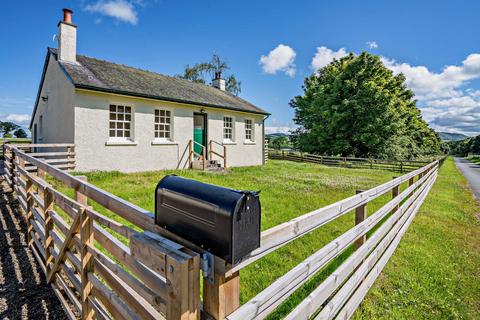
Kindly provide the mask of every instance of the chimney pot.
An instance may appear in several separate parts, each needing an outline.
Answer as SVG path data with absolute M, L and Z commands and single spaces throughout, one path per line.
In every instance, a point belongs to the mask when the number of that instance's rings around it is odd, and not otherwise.
M 72 24 L 72 17 L 73 11 L 71 9 L 65 8 L 64 7 L 63 12 L 64 15 L 63 22 L 67 23 Z

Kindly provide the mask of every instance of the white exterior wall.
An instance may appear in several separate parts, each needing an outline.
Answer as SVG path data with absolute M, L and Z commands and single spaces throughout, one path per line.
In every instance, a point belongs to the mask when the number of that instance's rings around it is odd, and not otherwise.
M 74 143 L 74 107 L 75 93 L 73 84 L 69 80 L 66 75 L 52 55 L 50 55 L 48 65 L 41 90 L 37 108 L 32 124 L 31 130 L 33 136 L 34 125 L 37 124 L 37 143 Z M 42 132 L 40 132 L 40 116 L 42 116 Z M 43 101 L 41 97 L 48 97 L 48 101 Z
M 238 166 L 261 165 L 263 161 L 263 115 L 251 114 L 225 110 L 138 98 L 115 95 L 83 90 L 77 90 L 75 105 L 75 138 L 77 171 L 107 170 L 106 171 L 116 170 L 124 172 L 147 171 L 166 169 L 186 168 L 188 156 L 188 141 L 193 138 L 193 113 L 204 109 L 208 119 L 208 141 L 213 140 L 221 143 L 223 139 L 223 115 L 232 116 L 235 122 L 234 144 L 227 145 L 227 167 Z M 109 104 L 127 105 L 132 107 L 133 118 L 131 140 L 134 142 L 121 145 L 110 145 L 109 140 Z M 172 142 L 159 144 L 154 143 L 154 108 L 164 108 L 172 111 L 173 117 Z M 254 143 L 245 142 L 244 118 L 254 119 Z M 219 152 L 221 147 L 217 146 L 215 150 Z

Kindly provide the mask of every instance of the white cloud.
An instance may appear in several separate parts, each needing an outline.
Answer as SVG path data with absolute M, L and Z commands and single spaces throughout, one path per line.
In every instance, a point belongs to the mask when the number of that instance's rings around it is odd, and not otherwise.
M 294 62 L 296 55 L 295 51 L 289 46 L 281 44 L 279 44 L 276 48 L 269 52 L 268 55 L 262 55 L 260 59 L 259 63 L 264 71 L 269 74 L 275 74 L 279 71 L 284 72 L 287 76 L 293 77 L 296 71 Z
M 85 8 L 85 10 L 90 12 L 97 13 L 115 18 L 123 22 L 131 23 L 133 25 L 137 24 L 138 20 L 137 13 L 134 6 L 131 1 L 123 0 L 100 0 L 94 4 L 88 5 Z
M 1 117 L 3 121 L 8 121 L 16 123 L 20 125 L 24 125 L 29 123 L 30 119 L 30 115 L 26 114 L 6 114 Z
M 466 82 L 480 77 L 480 54 L 473 53 L 469 55 L 460 66 L 453 65 L 447 66 L 439 73 L 432 72 L 426 66 L 412 66 L 407 63 L 398 63 L 393 59 L 381 58 L 385 65 L 396 73 L 402 72 L 407 77 L 407 84 L 416 94 L 421 99 L 429 99 L 454 97 L 464 95 L 460 87 Z
M 439 131 L 455 132 L 467 134 L 471 135 L 480 133 L 480 90 L 476 90 L 469 88 L 464 88 L 468 81 L 480 78 L 480 54 L 474 53 L 469 55 L 458 65 L 450 65 L 446 66 L 439 72 L 434 72 L 430 70 L 425 66 L 413 66 L 407 63 L 399 63 L 384 57 L 382 59 L 383 63 L 395 73 L 401 73 L 405 74 L 407 86 L 412 89 L 415 93 L 420 105 L 424 119 L 430 123 L 432 127 Z
M 366 44 L 369 49 L 377 49 L 378 47 L 378 43 L 377 45 L 376 41 L 367 41 Z
M 311 62 L 311 68 L 316 71 L 317 70 L 327 65 L 333 61 L 333 59 L 339 59 L 347 55 L 345 48 L 341 48 L 337 51 L 334 51 L 326 47 L 322 46 L 317 48 L 317 51 Z

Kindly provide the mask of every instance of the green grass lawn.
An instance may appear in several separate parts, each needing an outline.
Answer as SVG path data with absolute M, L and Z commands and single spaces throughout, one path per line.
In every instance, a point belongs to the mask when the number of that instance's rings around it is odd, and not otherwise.
M 396 251 L 355 315 L 355 319 L 480 319 L 480 206 L 473 197 L 466 181 L 454 164 L 452 159 L 448 158 L 441 169 L 439 176 L 429 195 Z
M 87 173 L 88 181 L 118 196 L 153 212 L 154 208 L 154 191 L 157 183 L 164 175 L 173 173 L 185 177 L 237 189 L 260 190 L 262 209 L 262 229 L 264 230 L 301 215 L 353 195 L 357 189 L 369 189 L 391 179 L 396 174 L 388 171 L 361 169 L 347 169 L 330 167 L 314 164 L 272 160 L 265 166 L 237 168 L 231 168 L 228 174 L 218 174 L 187 170 L 164 171 L 127 174 L 116 172 L 101 172 Z M 354 216 L 353 212 L 287 245 L 241 271 L 241 302 L 244 303 L 300 262 L 329 242 L 354 226 Z M 279 314 L 283 314 L 299 301 L 311 288 L 329 273 L 324 273 L 282 307 Z M 390 199 L 392 195 L 388 194 L 377 199 L 369 205 L 369 210 L 378 209 Z M 131 227 L 131 224 L 110 212 L 103 210 L 98 206 L 94 206 L 97 210 Z M 343 258 L 335 263 L 340 263 Z
M 362 318 L 395 318 L 410 317 L 417 318 L 415 312 L 422 318 L 453 318 L 457 316 L 467 318 L 478 315 L 479 303 L 475 295 L 480 292 L 479 279 L 479 247 L 480 235 L 478 222 L 474 217 L 474 213 L 479 211 L 471 197 L 464 181 L 449 158 L 443 167 L 439 179 L 396 253 L 356 316 Z M 313 164 L 284 161 L 270 161 L 266 166 L 229 169 L 229 174 L 215 174 L 188 170 L 151 172 L 128 174 L 113 172 L 97 172 L 85 174 L 90 182 L 118 196 L 153 212 L 154 208 L 154 191 L 157 183 L 164 175 L 172 173 L 185 177 L 237 189 L 261 190 L 262 228 L 264 230 L 316 209 L 353 195 L 357 189 L 368 189 L 390 180 L 394 174 L 388 171 L 336 168 Z M 246 302 L 270 284 L 320 248 L 355 225 L 352 212 L 289 244 L 249 266 L 241 271 L 241 303 Z M 353 248 L 349 248 L 341 256 L 333 261 L 276 310 L 271 319 L 281 318 L 302 300 L 345 259 L 351 254 Z M 372 213 L 392 198 L 389 193 L 369 203 L 368 212 Z M 128 222 L 92 203 L 97 210 L 114 219 L 131 226 Z
M 31 139 L 29 138 L 0 138 L 0 143 L 5 143 L 3 142 L 8 141 L 14 143 L 27 143 L 31 142 Z

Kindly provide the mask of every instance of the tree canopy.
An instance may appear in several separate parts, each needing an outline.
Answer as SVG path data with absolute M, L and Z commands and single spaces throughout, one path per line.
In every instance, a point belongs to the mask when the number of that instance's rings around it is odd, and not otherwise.
M 476 135 L 478 136 L 471 137 L 458 141 L 453 141 L 449 142 L 450 148 L 450 153 L 456 155 L 462 156 L 466 156 L 470 154 L 475 155 L 480 155 L 480 135 Z
M 385 67 L 378 56 L 364 52 L 357 56 L 352 53 L 327 65 L 304 80 L 303 94 L 292 99 L 290 104 L 295 110 L 294 122 L 300 126 L 293 134 L 296 146 L 303 151 L 332 155 L 405 159 L 441 153 L 439 137 L 422 118 L 412 91 L 406 87 L 404 74 L 394 75 L 392 71 Z
M 206 84 L 212 79 L 216 73 L 224 74 L 229 68 L 228 63 L 219 56 L 215 54 L 212 57 L 211 61 L 207 62 L 198 63 L 192 66 L 186 65 L 183 74 L 177 75 L 177 77 L 189 80 L 193 82 L 201 83 Z M 241 91 L 241 82 L 237 80 L 233 73 L 225 77 L 226 90 L 234 95 L 238 95 Z
M 1 121 L 0 122 L 0 135 L 5 138 L 10 138 L 14 136 L 18 138 L 26 138 L 27 134 L 24 129 L 23 129 L 18 125 L 12 122 L 6 121 L 5 122 Z

